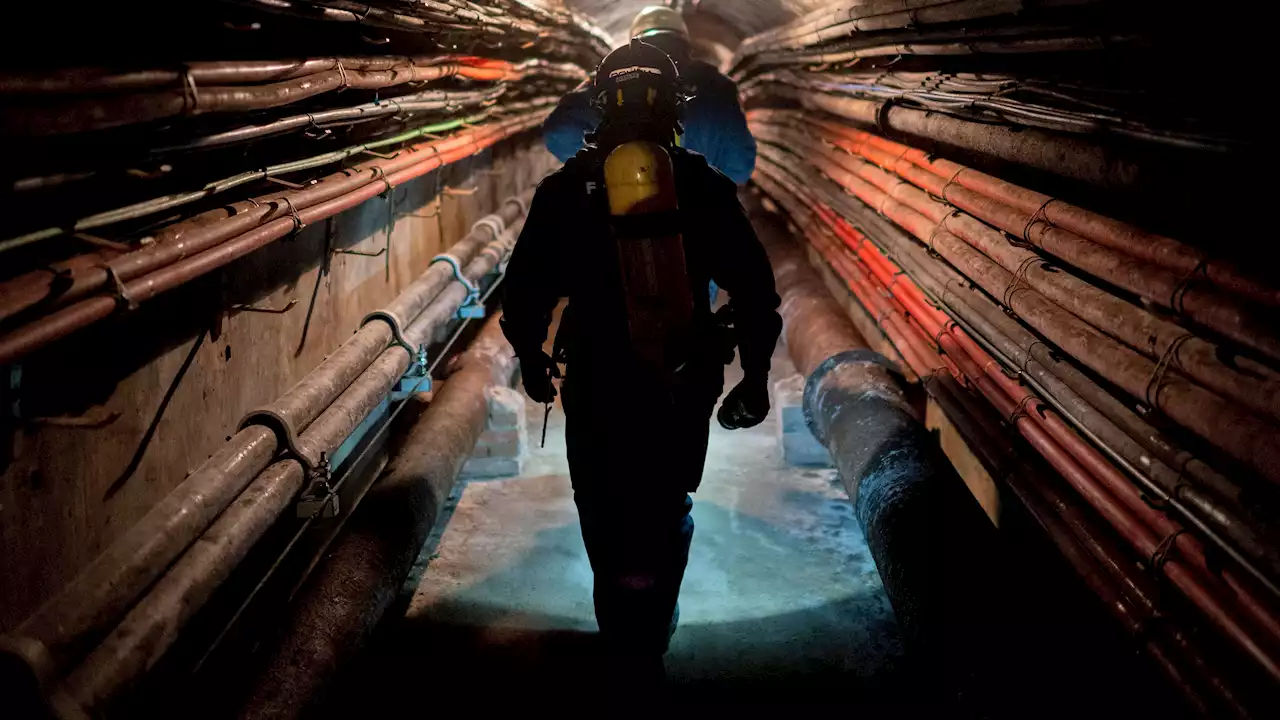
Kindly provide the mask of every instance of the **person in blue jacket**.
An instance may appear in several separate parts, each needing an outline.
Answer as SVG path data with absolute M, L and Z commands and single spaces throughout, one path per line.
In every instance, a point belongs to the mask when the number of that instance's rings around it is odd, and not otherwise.
M 753 172 L 757 150 L 740 103 L 736 84 L 713 66 L 692 57 L 688 30 L 680 13 L 668 7 L 650 6 L 638 13 L 631 26 L 631 35 L 666 52 L 677 65 L 686 95 L 692 96 L 683 107 L 681 146 L 704 156 L 709 164 L 739 185 L 745 184 Z M 544 123 L 544 140 L 548 150 L 562 162 L 566 162 L 584 147 L 584 135 L 594 131 L 601 121 L 601 111 L 591 106 L 591 80 L 562 98 L 557 107 Z

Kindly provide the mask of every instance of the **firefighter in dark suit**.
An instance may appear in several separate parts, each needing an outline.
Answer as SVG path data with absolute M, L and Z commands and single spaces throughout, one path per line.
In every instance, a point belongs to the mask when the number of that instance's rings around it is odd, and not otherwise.
M 506 273 L 503 329 L 519 357 L 525 390 L 535 402 L 552 402 L 559 365 L 543 351 L 553 310 L 563 297 L 569 300 L 555 341 L 567 368 L 560 390 L 566 415 L 568 462 L 584 540 L 595 576 L 594 601 L 601 635 L 614 658 L 628 664 L 640 675 L 658 675 L 677 616 L 677 600 L 693 531 L 690 493 L 698 488 L 706 456 L 710 418 L 723 390 L 725 354 L 722 332 L 704 291 L 712 280 L 730 295 L 734 335 L 744 377 L 726 396 L 716 417 L 725 428 L 751 427 L 762 422 L 769 410 L 768 371 L 781 324 L 770 263 L 736 196 L 736 186 L 698 154 L 676 146 L 680 84 L 676 66 L 665 53 L 636 39 L 604 60 L 595 76 L 593 100 L 603 117 L 589 144 L 540 184 Z

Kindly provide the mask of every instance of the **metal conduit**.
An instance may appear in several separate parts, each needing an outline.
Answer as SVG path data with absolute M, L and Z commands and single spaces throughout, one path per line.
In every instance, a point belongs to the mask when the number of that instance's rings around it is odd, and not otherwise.
M 16 664 L 46 686 L 108 629 L 173 560 L 188 547 L 269 463 L 280 447 L 275 432 L 255 423 L 244 428 L 82 572 L 57 595 L 0 642 L 4 652 L 21 660 Z M 304 431 L 381 355 L 393 339 L 393 329 L 386 319 L 368 322 L 306 377 L 265 409 L 296 434 Z M 399 320 L 401 328 L 413 327 L 410 323 L 427 318 L 427 327 L 438 327 L 466 293 L 445 264 L 434 264 L 407 288 L 382 312 Z M 520 222 L 532 194 L 506 200 L 499 212 L 486 218 L 448 251 L 471 271 L 476 257 L 493 255 L 484 249 L 498 240 L 495 227 L 510 228 Z M 277 479 L 287 481 L 292 473 L 281 473 Z M 5 686 L 20 687 L 16 680 Z

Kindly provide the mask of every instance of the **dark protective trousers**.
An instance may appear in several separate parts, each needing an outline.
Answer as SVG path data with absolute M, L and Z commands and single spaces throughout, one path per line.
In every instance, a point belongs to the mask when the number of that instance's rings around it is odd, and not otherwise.
M 585 545 L 594 574 L 595 613 L 602 637 L 611 651 L 624 654 L 661 656 L 665 652 L 676 622 L 676 606 L 694 529 L 690 494 L 700 481 L 707 450 L 710 416 L 721 387 L 705 383 L 672 390 L 620 388 L 616 376 L 610 384 L 581 382 L 571 374 L 564 387 L 568 460 Z

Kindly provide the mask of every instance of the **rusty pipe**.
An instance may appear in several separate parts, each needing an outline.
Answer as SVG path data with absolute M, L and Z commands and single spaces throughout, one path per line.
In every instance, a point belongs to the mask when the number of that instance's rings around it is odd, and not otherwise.
M 1108 188 L 1132 188 L 1142 183 L 1144 175 L 1141 167 L 1131 160 L 1101 146 L 1082 139 L 1066 137 L 1032 128 L 1012 128 L 999 125 L 971 122 L 944 114 L 927 112 L 879 101 L 831 95 L 795 88 L 777 88 L 777 93 L 800 101 L 805 108 L 825 112 L 865 126 L 878 127 L 882 126 L 907 135 L 925 138 L 978 153 L 1042 170 L 1060 176 Z
M 1215 624 L 1273 676 L 1280 668 L 1267 641 L 1260 642 L 1226 610 L 1228 594 L 1234 594 L 1244 611 L 1273 637 L 1278 633 L 1275 618 L 1242 587 L 1227 577 L 1229 587 L 1216 587 L 1209 577 L 1203 554 L 1194 541 L 1181 542 L 1181 529 L 1144 503 L 1133 489 L 1113 468 L 1049 413 L 1023 412 L 1023 399 L 1035 399 L 996 369 L 996 364 L 971 342 L 963 348 L 955 342 L 967 338 L 953 328 L 937 335 L 943 350 L 959 362 L 964 373 L 1019 429 L 1072 483 L 1097 508 L 1142 552 L 1156 554 L 1164 544 L 1156 541 L 1156 532 L 1161 532 L 1189 558 L 1192 570 L 1178 565 L 1167 569 L 1170 577 Z M 971 358 L 983 357 L 984 367 L 979 368 Z M 1111 493 L 1119 493 L 1119 501 Z
M 1268 306 L 1280 306 L 1280 290 L 1246 273 L 1241 269 L 1174 239 L 1152 233 L 1045 194 L 1030 190 L 954 162 L 932 156 L 918 149 L 837 123 L 783 111 L 763 111 L 759 116 L 777 120 L 799 119 L 808 124 L 845 139 L 841 147 L 865 157 L 884 169 L 894 172 L 938 197 L 945 197 L 947 191 L 957 186 L 967 188 L 1003 205 L 1020 211 L 1028 219 L 1038 217 L 1050 224 L 1099 244 L 1184 276 L 1199 274 L 1201 278 L 1227 291 Z
M 271 465 L 218 519 L 125 616 L 106 638 L 68 675 L 51 696 L 51 704 L 60 717 L 91 717 L 156 663 L 176 640 L 179 632 L 294 499 L 306 477 L 301 463 L 294 458 Z M 309 465 L 318 465 L 323 454 L 332 453 L 376 406 L 408 368 L 412 358 L 405 348 L 394 344 L 381 353 L 298 438 L 298 450 Z M 410 344 L 427 343 L 465 301 L 469 291 L 459 282 L 452 282 L 403 332 Z M 512 227 L 486 246 L 465 268 L 465 276 L 474 284 L 493 271 L 514 244 L 519 227 Z
M 1168 416 L 1276 482 L 1280 482 L 1280 457 L 1270 451 L 1280 434 L 1273 425 L 1222 400 L 1216 395 L 1161 369 L 1161 365 L 1122 345 L 1051 302 L 948 231 L 940 229 L 928 219 L 858 178 L 843 175 L 833 179 L 917 237 L 1006 305 L 1060 347 L 1131 394 L 1165 411 Z M 767 162 L 771 152 L 764 150 L 761 155 Z
M 513 76 L 514 70 L 506 62 L 504 67 L 478 67 L 450 61 L 425 65 L 396 65 L 380 69 L 354 69 L 340 63 L 332 69 L 260 85 L 200 86 L 189 73 L 184 77 L 180 87 L 143 93 L 99 96 L 88 100 L 69 100 L 22 107 L 4 115 L 5 122 L 0 123 L 0 134 L 15 136 L 46 136 L 106 129 L 182 115 L 196 115 L 221 112 L 250 112 L 288 105 L 322 94 L 349 88 L 369 90 L 458 76 L 481 81 L 501 81 Z
M 1234 298 L 1215 292 L 1217 288 L 1248 300 L 1273 307 L 1280 306 L 1280 290 L 1184 244 L 1083 209 L 1047 195 L 1030 191 L 950 161 L 931 157 L 920 150 L 832 122 L 804 118 L 805 124 L 822 129 L 842 149 L 862 156 L 940 198 L 1095 275 L 1225 333 L 1243 344 L 1254 346 L 1248 334 L 1267 330 L 1268 324 Z M 757 116 L 775 120 L 795 117 L 789 114 L 763 113 Z M 1188 283 L 1193 280 L 1210 282 L 1214 287 L 1206 289 Z M 1267 346 L 1258 349 L 1273 355 Z
M 978 454 L 983 464 L 1008 487 L 1064 558 L 1124 630 L 1165 673 L 1203 717 L 1212 717 L 1219 705 L 1236 718 L 1251 718 L 1231 683 L 1205 661 L 1205 650 L 1176 620 L 1154 603 L 1158 593 L 1150 578 L 1134 571 L 1132 561 L 1111 536 L 1083 513 L 1078 503 L 1070 500 L 1055 487 L 1055 482 L 1017 457 L 1011 444 L 1003 441 L 994 413 L 974 406 L 974 401 L 951 376 L 939 375 L 928 379 L 926 387 L 971 448 Z M 1206 697 L 1205 688 L 1213 694 L 1213 699 Z
M 1249 373 L 1231 367 L 1221 360 L 1226 351 L 1176 325 L 1104 291 L 1068 273 L 1061 272 L 1038 260 L 1037 254 L 1009 242 L 1004 235 L 950 205 L 938 201 L 916 187 L 848 153 L 833 153 L 830 146 L 815 142 L 799 132 L 760 123 L 753 125 L 760 138 L 809 151 L 808 156 L 829 176 L 852 188 L 857 196 L 883 212 L 893 213 L 891 220 L 920 223 L 915 217 L 902 220 L 907 210 L 913 210 L 934 223 L 929 235 L 943 228 L 966 241 L 1058 305 L 1151 358 L 1159 361 L 1167 355 L 1172 366 L 1215 392 L 1275 419 L 1280 419 L 1280 377 L 1269 371 L 1262 373 L 1246 361 Z M 873 188 L 852 184 L 853 177 L 867 181 Z M 1103 265 L 1109 273 L 1119 266 L 1109 261 Z M 886 195 L 902 205 L 889 205 L 883 199 Z M 1104 274 L 1094 273 L 1105 279 L 1116 280 Z M 946 194 L 946 187 L 937 191 Z
M 326 558 L 296 596 L 288 618 L 239 717 L 246 718 L 296 718 L 321 704 L 334 676 L 357 660 L 375 627 L 395 599 L 424 541 L 436 522 L 461 468 L 484 428 L 487 415 L 485 388 L 508 386 L 515 368 L 514 355 L 493 317 L 462 356 L 457 370 L 449 375 L 423 415 L 408 432 L 401 454 L 393 458 L 328 550 Z
M 113 624 L 170 563 L 194 541 L 271 460 L 278 448 L 276 436 L 263 425 L 249 425 L 236 434 L 227 444 L 187 478 L 55 596 L 0 641 L 3 652 L 19 659 L 12 664 L 27 667 L 32 679 L 24 684 L 45 685 L 57 676 Z M 301 432 L 384 351 L 393 335 L 386 320 L 368 322 L 323 362 L 267 408 L 296 432 Z M 434 264 L 386 307 L 387 314 L 400 319 L 402 326 L 422 315 L 424 310 L 454 278 L 444 264 Z M 511 227 L 520 221 L 530 193 L 505 201 L 500 212 L 478 223 L 469 234 L 448 250 L 464 264 L 472 261 L 480 254 L 487 239 L 496 240 L 494 226 Z
M 293 208 L 295 213 L 269 212 L 277 217 L 259 225 L 251 220 L 240 222 L 235 215 L 230 222 L 238 228 L 248 224 L 252 229 L 232 239 L 209 243 L 211 248 L 188 257 L 186 244 L 179 242 L 167 255 L 180 257 L 124 284 L 125 294 L 135 302 L 148 299 L 226 264 L 293 232 L 301 225 L 310 224 L 351 208 L 387 190 L 449 163 L 463 159 L 503 138 L 536 125 L 545 113 L 538 112 L 514 125 L 509 125 L 502 135 L 489 137 L 474 146 L 469 144 L 454 151 L 415 158 L 419 161 L 393 173 L 376 173 L 381 176 L 372 182 L 362 178 L 355 188 L 307 208 Z M 77 302 L 0 337 L 0 365 L 9 362 L 113 314 L 118 306 L 118 299 L 111 297 L 97 296 Z M 226 231 L 218 227 L 211 235 L 222 235 Z M 155 261 L 139 259 L 145 267 Z M 288 203 L 281 203 L 281 211 Z
M 964 277 L 943 263 L 931 262 L 926 256 L 926 251 L 868 206 L 839 194 L 824 193 L 845 217 L 872 231 L 875 237 L 902 263 L 911 265 L 913 277 L 922 282 L 930 281 L 935 297 L 961 299 L 961 305 L 947 304 L 963 314 L 965 307 L 972 311 L 964 316 L 967 321 L 977 313 L 1005 336 L 1012 339 L 1031 361 L 1047 369 L 1067 387 L 1119 428 L 1152 456 L 1171 468 L 1179 468 L 1181 473 L 1236 507 L 1241 505 L 1240 488 L 1144 420 L 1074 366 L 1055 355 L 1052 349 L 1000 309 L 985 294 L 971 288 Z M 1145 457 L 1138 457 L 1137 466 L 1145 466 L 1149 463 Z M 821 181 L 813 187 L 823 187 Z
M 1253 527 L 1232 510 L 1223 507 L 1198 489 L 1181 482 L 1180 476 L 1157 462 L 1138 457 L 1139 466 L 1129 465 L 1129 472 L 1149 490 L 1155 489 L 1157 494 L 1212 538 L 1258 580 L 1275 594 L 1276 586 L 1269 575 L 1258 569 L 1258 563 L 1274 568 L 1277 564 L 1277 555 Z M 906 304 L 916 322 L 922 324 L 925 334 L 941 344 L 944 334 L 954 334 L 943 314 L 929 304 L 914 283 L 897 283 L 896 274 L 901 272 L 863 238 L 824 208 L 819 207 L 818 211 L 850 248 L 855 249 L 875 274 L 874 259 L 878 258 L 881 266 L 877 275 L 881 283 Z M 1167 535 L 1180 529 L 1150 514 L 1152 509 L 1108 462 L 1091 450 L 1079 457 L 1087 461 L 1093 475 L 1101 479 L 1128 503 L 1131 510 L 1156 521 L 1153 528 Z M 1256 601 L 1240 579 L 1227 571 L 1224 576 L 1231 588 L 1261 624 L 1277 633 L 1275 617 Z M 1197 568 L 1208 574 L 1203 552 L 1195 542 L 1186 550 Z M 1143 465 L 1163 467 L 1165 473 L 1154 481 L 1137 468 Z M 971 355 L 982 352 L 962 333 L 955 336 L 968 345 Z M 992 379 L 1009 387 L 1009 379 L 1001 372 Z M 1071 432 L 1058 422 L 1050 430 L 1057 433 Z M 1242 547 L 1252 561 L 1238 554 L 1237 547 Z M 1111 436 L 1119 435 L 1133 445 L 1133 442 L 1113 429 Z M 1236 543 L 1230 543 L 1223 538 L 1224 534 Z M 1220 534 L 1207 525 L 1218 527 Z M 1075 442 L 1073 435 L 1066 442 Z M 1195 513 L 1184 502 L 1195 508 Z
M 0 323 L 41 305 L 57 306 L 82 298 L 111 284 L 111 275 L 126 282 L 205 251 L 270 221 L 291 218 L 291 210 L 299 211 L 344 195 L 369 185 L 385 188 L 383 178 L 446 154 L 455 154 L 469 148 L 476 153 L 492 143 L 526 129 L 543 115 L 535 113 L 483 125 L 439 139 L 429 140 L 406 147 L 391 158 L 376 158 L 331 174 L 301 189 L 272 193 L 213 209 L 167 226 L 156 232 L 147 246 L 103 262 L 100 257 L 84 261 L 73 259 L 32 271 L 0 284 Z
M 980 293 L 967 288 L 959 274 L 923 255 L 923 251 L 893 227 L 846 203 L 847 210 L 875 229 L 882 241 L 891 242 L 899 261 L 910 268 L 911 277 L 922 284 L 942 304 L 994 344 L 997 352 L 1006 358 L 1066 416 L 1102 448 L 1154 497 L 1177 511 L 1274 593 L 1278 554 L 1265 538 L 1267 530 L 1256 528 L 1240 509 L 1239 488 L 1186 452 L 1182 450 L 1071 365 L 1054 356 L 1049 348 Z M 879 254 L 862 239 L 848 243 L 864 257 L 867 250 Z M 896 291 L 913 289 L 911 284 L 883 278 Z M 928 306 L 916 308 L 916 317 L 926 317 L 932 310 Z M 1184 477 L 1191 477 L 1197 484 L 1184 482 Z M 1258 567 L 1273 569 L 1270 575 Z M 896 277 L 897 268 L 889 267 Z

